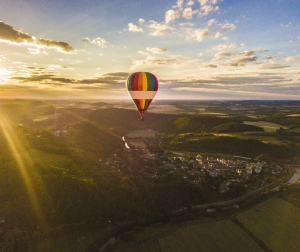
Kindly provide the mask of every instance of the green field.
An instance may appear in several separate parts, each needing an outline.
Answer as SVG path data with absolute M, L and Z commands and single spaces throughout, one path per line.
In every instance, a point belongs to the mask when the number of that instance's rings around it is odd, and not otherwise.
M 252 238 L 248 236 L 246 232 L 236 225 L 230 219 L 225 220 L 196 225 L 180 229 L 170 234 L 144 244 L 134 249 L 130 250 L 130 252 L 144 251 L 159 252 L 178 252 L 221 251 L 264 251 Z
M 285 201 L 279 199 L 273 198 L 256 206 L 245 212 L 238 215 L 237 218 L 240 223 L 241 223 L 252 233 L 259 239 L 269 248 L 273 251 L 300 251 L 300 209 L 289 203 Z
M 229 219 L 218 221 L 192 225 L 187 227 L 177 228 L 165 235 L 155 237 L 147 242 L 143 243 L 136 247 L 125 251 L 136 252 L 140 251 L 159 252 L 194 252 L 203 251 L 207 252 L 214 251 L 265 251 L 261 246 L 275 252 L 286 251 L 300 251 L 300 209 L 285 201 L 277 198 L 272 198 L 238 215 L 236 220 L 244 226 L 244 229 Z

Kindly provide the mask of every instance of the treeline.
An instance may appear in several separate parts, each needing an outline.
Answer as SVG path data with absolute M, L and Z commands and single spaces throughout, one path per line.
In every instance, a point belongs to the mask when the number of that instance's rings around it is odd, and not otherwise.
M 200 152 L 223 153 L 246 156 L 249 157 L 256 157 L 262 155 L 266 157 L 278 159 L 288 159 L 293 157 L 297 155 L 300 151 L 299 147 L 295 144 L 281 145 L 277 145 L 267 144 L 255 139 L 241 139 L 234 137 L 209 137 L 196 140 L 182 141 L 184 142 L 170 141 L 166 147 L 168 147 L 172 149 L 189 151 Z
M 229 132 L 235 132 L 258 131 L 263 131 L 263 129 L 259 127 L 252 125 L 246 125 L 241 121 L 236 119 L 230 118 L 224 118 L 212 116 L 203 116 L 199 115 L 183 116 L 169 115 L 165 115 L 165 117 L 160 117 L 154 116 L 151 119 L 151 126 L 156 130 L 161 131 L 167 133 L 186 133 L 215 132 L 222 133 Z

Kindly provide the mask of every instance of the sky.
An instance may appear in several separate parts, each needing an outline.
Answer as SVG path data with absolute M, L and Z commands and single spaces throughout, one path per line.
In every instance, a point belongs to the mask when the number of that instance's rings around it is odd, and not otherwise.
M 243 100 L 271 99 L 276 100 L 300 100 L 300 0 L 153 0 L 51 0 L 0 0 L 0 99 L 10 98 L 63 99 L 73 98 L 92 99 L 130 99 L 124 85 L 129 74 L 140 71 L 150 72 L 156 75 L 159 81 L 159 90 L 155 99 Z

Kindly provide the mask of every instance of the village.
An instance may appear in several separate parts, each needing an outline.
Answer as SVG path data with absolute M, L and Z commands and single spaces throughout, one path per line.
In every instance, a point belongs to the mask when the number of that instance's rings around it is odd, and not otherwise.
M 182 152 L 175 152 L 167 150 L 155 153 L 150 151 L 145 142 L 137 144 L 135 139 L 133 145 L 129 143 L 125 142 L 126 149 L 128 160 L 126 161 L 116 154 L 105 162 L 105 165 L 119 172 L 125 172 L 137 173 L 145 177 L 152 178 L 157 178 L 170 174 L 176 174 L 196 184 L 207 183 L 214 181 L 214 187 L 221 195 L 229 191 L 238 184 L 244 189 L 243 192 L 248 193 L 276 180 L 288 172 L 283 166 L 276 164 L 268 164 L 267 162 L 245 157 L 233 156 L 227 159 L 219 157 L 215 155 L 207 156 L 209 155 L 194 154 Z

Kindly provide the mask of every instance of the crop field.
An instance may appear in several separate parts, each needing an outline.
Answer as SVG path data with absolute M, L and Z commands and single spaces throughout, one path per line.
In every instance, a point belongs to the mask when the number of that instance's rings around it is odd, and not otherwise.
M 228 251 L 266 251 L 256 242 L 259 240 L 271 251 L 277 252 L 284 251 L 300 251 L 300 209 L 293 205 L 283 200 L 276 198 L 272 198 L 244 212 L 237 215 L 237 219 L 245 228 L 245 230 L 233 222 L 229 219 L 207 223 L 197 224 L 191 226 L 180 228 L 163 236 L 156 238 L 150 240 L 133 249 L 127 251 L 131 252 L 143 251 L 154 252 L 171 252 Z M 248 232 L 255 236 L 257 240 L 250 236 Z
M 203 251 L 207 252 L 214 251 L 254 251 L 260 252 L 264 251 L 258 244 L 233 222 L 229 219 L 220 221 L 196 225 L 180 229 L 171 234 L 162 237 L 155 241 L 151 241 L 142 246 L 129 251 L 132 252 L 141 251 L 162 252 L 196 252 Z
M 267 122 L 265 121 L 244 121 L 244 124 L 252 125 L 257 126 L 263 128 L 265 132 L 276 132 L 276 130 L 278 130 L 281 126 L 283 129 L 287 129 L 288 128 L 284 126 L 279 124 Z
M 129 132 L 127 135 L 128 138 L 139 138 L 137 137 L 146 138 L 151 138 L 155 137 L 155 132 L 151 130 L 136 130 Z
M 289 203 L 285 201 L 279 199 L 273 198 L 258 205 L 245 212 L 238 215 L 237 218 L 239 222 L 243 224 L 246 228 L 248 230 L 264 243 L 265 245 L 273 251 L 300 251 L 300 209 Z

